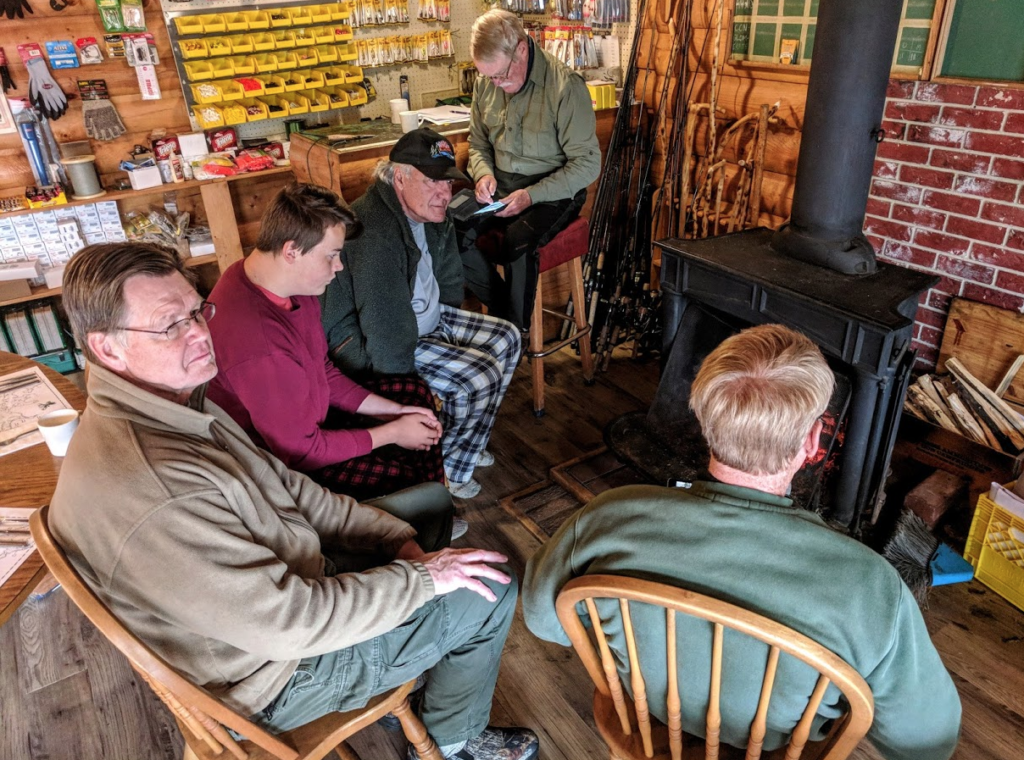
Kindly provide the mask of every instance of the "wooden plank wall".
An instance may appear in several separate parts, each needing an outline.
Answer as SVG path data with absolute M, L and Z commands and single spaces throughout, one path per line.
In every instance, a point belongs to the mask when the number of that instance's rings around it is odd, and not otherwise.
M 771 129 L 766 152 L 759 221 L 764 226 L 777 227 L 788 218 L 791 206 L 807 88 L 807 71 L 742 63 L 728 63 L 727 56 L 733 4 L 730 0 L 721 0 L 726 5 L 718 59 L 725 62 L 718 80 L 718 107 L 719 127 L 759 108 L 761 104 L 779 104 L 777 115 L 779 122 Z M 687 0 L 677 4 L 670 0 L 652 0 L 645 18 L 641 22 L 641 36 L 638 49 L 638 64 L 642 70 L 637 80 L 637 95 L 652 113 L 658 110 L 663 90 L 672 103 L 680 94 L 692 103 L 707 103 L 710 97 L 711 71 L 715 33 L 717 0 Z M 692 72 L 683 92 L 679 93 L 678 82 L 674 80 L 665 89 L 664 81 L 669 65 L 670 51 L 685 5 L 689 5 L 693 30 L 688 52 L 687 71 Z M 671 121 L 656 143 L 652 182 L 660 183 L 664 175 L 665 156 L 673 131 Z M 697 153 L 702 154 L 705 142 L 706 118 L 697 133 Z M 737 175 L 734 169 L 728 173 L 730 180 Z M 726 197 L 732 197 L 727 188 Z
M 27 97 L 28 78 L 17 52 L 17 45 L 28 42 L 44 43 L 51 40 L 71 40 L 91 36 L 99 39 L 105 60 L 100 64 L 84 66 L 76 69 L 50 70 L 55 80 L 69 97 L 69 108 L 65 115 L 51 124 L 58 143 L 87 139 L 76 82 L 80 78 L 105 79 L 113 101 L 128 131 L 123 136 L 111 142 L 92 141 L 92 148 L 97 158 L 97 168 L 104 182 L 117 173 L 118 164 L 136 143 L 147 144 L 152 129 L 165 128 L 171 135 L 191 131 L 183 95 L 171 55 L 170 44 L 158 2 L 151 0 L 146 4 L 145 15 L 148 29 L 154 36 L 160 60 L 157 70 L 162 99 L 154 101 L 142 101 L 135 72 L 123 59 L 110 59 L 102 42 L 104 32 L 95 3 L 90 0 L 71 0 L 63 11 L 54 11 L 46 0 L 29 0 L 34 12 L 23 19 L 3 19 L 0 25 L 0 44 L 4 48 L 17 89 L 8 93 L 8 97 Z M 34 182 L 19 135 L 0 135 L 0 190 L 19 189 Z

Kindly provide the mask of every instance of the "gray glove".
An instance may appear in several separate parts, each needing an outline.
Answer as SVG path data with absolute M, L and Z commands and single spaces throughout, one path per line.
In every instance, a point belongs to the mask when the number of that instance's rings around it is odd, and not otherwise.
M 91 138 L 102 141 L 111 141 L 125 133 L 126 129 L 113 103 L 105 98 L 98 100 L 87 100 L 83 102 L 83 118 L 87 135 Z
M 28 92 L 31 103 L 46 117 L 53 120 L 60 118 L 66 111 L 68 106 L 66 96 L 53 78 L 44 58 L 31 58 L 25 65 L 29 78 Z

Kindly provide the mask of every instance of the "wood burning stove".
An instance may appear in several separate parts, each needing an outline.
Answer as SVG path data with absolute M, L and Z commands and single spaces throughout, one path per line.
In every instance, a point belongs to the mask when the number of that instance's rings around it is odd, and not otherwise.
M 936 276 L 878 263 L 862 231 L 876 144 L 883 136 L 880 124 L 902 2 L 898 0 L 821 0 L 791 221 L 778 231 L 759 229 L 702 240 L 663 239 L 661 280 L 664 315 L 664 370 L 654 403 L 646 415 L 620 418 L 611 425 L 605 436 L 616 453 L 657 479 L 672 471 L 684 480 L 698 476 L 707 459 L 697 425 L 688 409 L 689 387 L 703 358 L 720 340 L 748 325 L 782 323 L 815 339 L 839 376 L 850 380 L 837 386 L 849 399 L 834 399 L 840 413 L 846 407 L 844 439 L 836 474 L 823 501 L 833 522 L 855 529 L 865 509 L 880 504 L 888 461 L 913 360 L 912 331 L 920 294 L 937 282 Z

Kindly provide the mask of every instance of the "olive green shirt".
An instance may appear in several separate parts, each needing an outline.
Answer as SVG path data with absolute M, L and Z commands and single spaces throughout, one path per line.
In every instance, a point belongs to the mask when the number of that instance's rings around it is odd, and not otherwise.
M 523 175 L 538 175 L 542 178 L 526 188 L 534 204 L 571 198 L 598 178 L 601 166 L 601 155 L 596 133 L 596 119 L 589 91 L 581 77 L 529 40 L 533 55 L 533 62 L 523 89 L 511 96 L 496 86 L 486 77 L 478 77 L 474 90 L 469 137 L 469 156 L 468 171 L 475 181 L 499 171 Z

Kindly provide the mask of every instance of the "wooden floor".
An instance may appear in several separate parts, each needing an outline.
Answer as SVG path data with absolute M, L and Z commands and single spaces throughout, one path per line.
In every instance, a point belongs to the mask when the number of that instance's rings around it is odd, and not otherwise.
M 0 760 L 176 760 L 181 757 L 182 742 L 167 713 L 123 661 L 57 591 L 44 599 L 29 601 L 0 631 Z M 538 420 L 531 415 L 529 374 L 523 366 L 503 405 L 491 444 L 498 464 L 477 474 L 485 490 L 461 510 L 471 524 L 470 534 L 459 543 L 504 551 L 521 576 L 525 563 L 540 543 L 518 521 L 496 505 L 496 500 L 544 479 L 550 467 L 598 448 L 605 422 L 627 411 L 646 408 L 657 384 L 657 367 L 618 359 L 592 388 L 583 387 L 577 362 L 567 354 L 549 360 L 548 415 Z M 956 759 L 1022 760 L 1024 756 L 1024 614 L 977 582 L 934 590 L 926 617 L 933 637 L 962 695 L 965 726 Z M 517 617 L 505 649 L 492 718 L 495 723 L 527 725 L 539 732 L 544 760 L 577 760 L 608 757 L 590 718 L 592 689 L 582 668 L 567 649 L 535 640 Z M 352 743 L 364 760 L 396 760 L 399 739 L 374 726 Z M 865 743 L 854 756 L 860 760 L 880 757 Z

